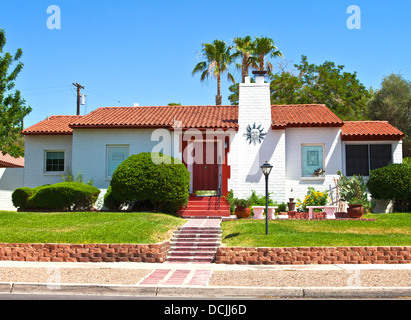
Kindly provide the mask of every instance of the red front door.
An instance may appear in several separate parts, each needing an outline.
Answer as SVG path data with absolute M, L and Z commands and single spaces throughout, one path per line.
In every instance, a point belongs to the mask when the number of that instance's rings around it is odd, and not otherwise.
M 193 167 L 193 188 L 194 192 L 201 190 L 218 190 L 218 184 L 219 180 L 218 176 L 219 172 L 219 166 L 217 162 L 217 142 L 195 142 L 194 148 L 194 152 L 202 152 L 202 155 L 199 154 L 195 155 L 194 153 L 194 159 L 201 160 L 196 163 L 196 160 L 194 160 Z M 197 144 L 202 144 L 202 148 L 197 148 L 200 146 Z M 207 152 L 209 156 L 207 158 Z

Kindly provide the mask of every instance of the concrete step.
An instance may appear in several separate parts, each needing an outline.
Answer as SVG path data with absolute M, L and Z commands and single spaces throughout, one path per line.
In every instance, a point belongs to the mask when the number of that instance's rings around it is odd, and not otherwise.
M 184 236 L 184 235 L 182 236 L 173 236 L 171 240 L 174 241 L 195 241 L 199 242 L 203 241 L 207 242 L 212 241 L 219 241 L 221 240 L 221 236 L 217 235 L 218 236 L 205 236 L 201 237 L 197 235 L 188 236 Z
M 176 251 L 172 250 L 174 251 L 170 251 L 168 255 L 170 257 L 192 256 L 207 257 L 213 257 L 215 256 L 215 252 L 213 251 Z
M 174 232 L 174 236 L 192 235 L 209 236 L 220 236 L 222 235 L 222 231 L 220 230 L 206 230 L 202 231 L 188 230 L 179 230 Z
M 173 239 L 170 243 L 170 245 L 171 247 L 176 246 L 178 247 L 183 246 L 190 247 L 194 246 L 199 247 L 205 247 L 210 246 L 208 247 L 220 246 L 222 242 L 218 241 L 207 242 L 195 241 L 173 241 Z
M 214 257 L 198 257 L 186 256 L 182 256 L 180 257 L 167 257 L 166 261 L 169 262 L 175 262 L 188 263 L 192 262 L 203 263 L 210 263 L 214 261 Z
M 189 232 L 191 233 L 174 233 L 174 237 L 177 238 L 219 238 L 221 237 L 221 233 L 200 233 L 202 234 L 193 233 Z
M 209 231 L 213 231 L 218 230 L 216 231 L 221 231 L 221 227 L 219 226 L 200 227 L 194 226 L 182 226 L 184 227 L 180 227 L 177 231 L 179 231 L 184 230 L 184 231 L 188 230 L 192 230 L 196 232 L 201 232 L 201 231 L 205 232 Z
M 200 247 L 194 246 L 175 246 L 177 247 L 172 247 L 169 252 L 180 252 L 178 251 L 187 252 L 216 252 L 219 246 L 204 246 Z

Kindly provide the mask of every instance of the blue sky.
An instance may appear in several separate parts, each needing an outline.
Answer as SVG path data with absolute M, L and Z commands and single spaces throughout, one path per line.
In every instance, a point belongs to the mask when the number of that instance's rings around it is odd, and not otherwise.
M 406 79 L 411 80 L 411 25 L 411 0 L 346 0 L 331 1 L 327 0 L 247 1 L 242 0 L 198 1 L 82 0 L 21 0 L 7 1 L 3 0 L 0 13 L 0 27 L 6 31 L 7 41 L 5 50 L 14 53 L 17 48 L 22 48 L 24 68 L 18 78 L 17 87 L 33 110 L 25 120 L 25 128 L 52 115 L 70 115 L 76 113 L 76 100 L 73 82 L 77 82 L 86 87 L 83 93 L 87 94 L 87 105 L 81 108 L 82 115 L 103 106 L 128 106 L 137 103 L 141 105 L 166 105 L 170 102 L 178 102 L 184 105 L 211 105 L 215 103 L 216 81 L 212 78 L 206 83 L 201 83 L 198 75 L 192 77 L 191 72 L 200 59 L 201 43 L 220 39 L 230 43 L 235 36 L 267 36 L 273 39 L 291 66 L 300 61 L 301 55 L 308 55 L 308 62 L 320 64 L 328 60 L 344 66 L 346 71 L 356 71 L 361 82 L 367 87 L 378 88 L 383 77 L 393 72 L 402 74 Z M 347 28 L 347 8 L 351 5 L 357 5 L 361 10 L 361 30 L 351 30 Z M 47 28 L 47 9 L 52 4 L 61 8 L 61 30 L 51 30 Z M 222 81 L 223 104 L 228 104 L 228 82 Z M 273 60 L 274 65 L 281 60 Z M 238 80 L 241 75 L 236 73 Z

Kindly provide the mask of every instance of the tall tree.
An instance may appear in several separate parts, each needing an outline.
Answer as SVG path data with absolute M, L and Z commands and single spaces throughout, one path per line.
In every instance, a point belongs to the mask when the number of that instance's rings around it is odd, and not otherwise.
M 270 91 L 272 104 L 325 104 L 338 116 L 344 120 L 362 120 L 368 118 L 367 109 L 367 102 L 371 95 L 364 85 L 360 82 L 355 73 L 343 72 L 344 66 L 337 66 L 332 62 L 327 61 L 320 65 L 309 64 L 306 56 L 302 56 L 301 64 L 294 64 L 295 71 L 282 69 L 276 74 L 270 73 Z M 238 104 L 238 85 L 234 85 L 229 88 L 232 93 L 229 98 L 232 104 Z
M 411 82 L 404 79 L 402 75 L 393 73 L 383 78 L 380 89 L 375 91 L 372 98 L 368 101 L 368 111 L 369 117 L 373 120 L 385 120 L 403 132 L 406 136 L 403 142 L 403 152 L 404 156 L 411 157 Z
M 202 43 L 202 55 L 205 60 L 197 64 L 192 72 L 193 75 L 197 73 L 201 73 L 200 80 L 205 81 L 211 73 L 217 80 L 217 86 L 216 105 L 222 105 L 221 86 L 221 76 L 223 73 L 227 73 L 227 77 L 229 81 L 235 82 L 234 78 L 228 70 L 229 66 L 235 62 L 233 54 L 231 51 L 233 48 L 232 46 L 228 46 L 224 41 L 220 40 L 215 40 L 211 43 Z
M 23 51 L 19 48 L 14 55 L 3 51 L 6 43 L 6 38 L 4 30 L 0 28 L 0 149 L 3 154 L 8 153 L 12 156 L 16 157 L 24 155 L 24 150 L 21 142 L 20 133 L 23 129 L 23 120 L 26 115 L 30 113 L 32 109 L 28 106 L 25 105 L 25 100 L 22 98 L 19 90 L 12 91 L 14 90 L 16 78 L 23 68 L 23 64 L 20 60 Z M 9 70 L 11 67 L 11 73 Z
M 273 68 L 272 64 L 267 60 L 265 64 L 265 57 L 268 56 L 272 58 L 283 57 L 282 53 L 275 45 L 274 41 L 270 38 L 261 36 L 262 37 L 256 37 L 254 43 L 254 54 L 259 60 L 259 70 L 262 71 L 266 69 L 269 73 L 272 72 Z
M 325 104 L 338 116 L 343 120 L 362 120 L 367 118 L 367 102 L 370 97 L 370 93 L 359 80 L 356 73 L 343 72 L 345 66 L 341 65 L 336 66 L 334 62 L 326 61 L 322 65 L 309 64 L 307 57 L 303 55 L 300 64 L 294 65 L 299 72 L 298 77 L 302 82 L 301 93 L 298 95 L 301 103 L 318 103 Z
M 252 55 L 254 50 L 254 43 L 250 35 L 243 37 L 237 37 L 233 40 L 235 47 L 236 51 L 233 56 L 238 58 L 238 56 L 242 58 L 242 62 L 241 66 L 242 72 L 242 83 L 244 83 L 247 76 L 248 78 L 248 73 L 250 66 L 256 69 L 258 68 L 257 59 Z

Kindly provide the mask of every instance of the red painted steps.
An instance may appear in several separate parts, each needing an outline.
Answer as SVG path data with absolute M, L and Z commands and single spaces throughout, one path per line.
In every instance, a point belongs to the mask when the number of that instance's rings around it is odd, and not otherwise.
M 230 206 L 226 199 L 222 197 L 220 203 L 218 197 L 200 197 L 190 196 L 187 205 L 178 212 L 180 216 L 185 218 L 188 217 L 230 217 Z
M 202 263 L 212 263 L 214 260 L 216 252 L 221 243 L 221 236 L 222 232 L 220 227 L 214 227 L 186 228 L 182 227 L 174 233 L 170 243 L 171 248 L 166 259 L 167 262 L 185 263 L 189 262 Z

